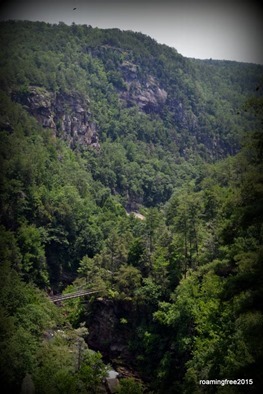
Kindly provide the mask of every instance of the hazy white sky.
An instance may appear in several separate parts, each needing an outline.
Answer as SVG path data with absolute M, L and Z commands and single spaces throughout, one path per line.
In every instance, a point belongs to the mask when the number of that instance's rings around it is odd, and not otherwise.
M 263 15 L 259 2 L 254 0 L 135 0 L 4 0 L 0 1 L 0 19 L 11 19 L 36 20 L 57 23 L 61 21 L 67 23 L 86 24 L 94 27 L 107 28 L 116 27 L 123 30 L 131 30 L 141 32 L 150 36 L 160 42 L 176 48 L 178 52 L 185 56 L 203 59 L 207 58 L 233 60 L 263 64 L 263 50 L 262 46 L 263 28 Z

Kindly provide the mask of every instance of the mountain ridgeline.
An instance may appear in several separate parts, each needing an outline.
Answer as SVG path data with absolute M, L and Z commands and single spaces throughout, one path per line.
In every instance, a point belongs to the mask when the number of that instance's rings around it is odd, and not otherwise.
M 1 392 L 53 394 L 62 393 L 104 393 L 105 388 L 102 382 L 107 374 L 106 358 L 125 376 L 117 381 L 119 393 L 185 394 L 200 393 L 257 393 L 263 385 L 260 366 L 263 360 L 262 272 L 263 146 L 262 132 L 263 116 L 263 66 L 226 61 L 187 59 L 170 48 L 140 33 L 115 29 L 103 30 L 84 25 L 48 24 L 43 22 L 9 21 L 0 23 L 0 123 L 1 145 L 0 255 L 1 261 L 0 286 L 0 352 Z M 81 288 L 100 291 L 85 302 L 79 298 L 69 299 L 58 309 L 48 298 L 48 294 L 74 292 Z M 240 380 L 240 384 L 223 385 L 223 379 Z M 217 380 L 219 384 L 201 385 L 200 380 Z

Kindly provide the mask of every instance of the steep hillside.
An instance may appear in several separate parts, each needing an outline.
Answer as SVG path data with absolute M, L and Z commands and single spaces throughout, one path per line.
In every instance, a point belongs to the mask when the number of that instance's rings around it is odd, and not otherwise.
M 227 393 L 257 393 L 262 386 L 263 332 L 262 224 L 263 218 L 262 66 L 223 61 L 186 59 L 174 50 L 139 33 L 105 30 L 84 26 L 9 21 L 0 24 L 0 163 L 1 167 L 0 230 L 0 392 L 53 394 L 66 393 L 74 394 L 105 393 L 104 379 L 107 373 L 104 361 L 111 361 L 122 376 L 119 381 L 119 392 L 164 394 L 223 393 L 224 379 L 242 379 L 241 384 L 228 386 Z M 64 301 L 58 309 L 48 299 L 48 294 L 73 292 L 79 289 L 97 289 L 98 296 Z M 218 386 L 200 386 L 200 380 L 218 379 Z
M 161 120 L 166 133 L 162 142 L 166 147 L 172 141 L 176 143 L 181 154 L 185 155 L 184 149 L 197 150 L 204 146 L 211 157 L 220 157 L 236 150 L 232 145 L 237 143 L 241 130 L 237 131 L 244 121 L 238 115 L 247 96 L 255 91 L 262 73 L 262 66 L 232 62 L 194 61 L 184 58 L 173 49 L 157 43 L 152 39 L 139 33 L 123 32 L 116 29 L 108 30 L 93 29 L 89 26 L 67 26 L 62 23 L 58 26 L 41 23 L 17 22 L 2 24 L 2 49 L 4 47 L 2 67 L 8 72 L 2 85 L 19 91 L 24 87 L 23 94 L 32 85 L 40 86 L 54 93 L 77 92 L 90 100 L 92 113 L 101 130 L 101 139 L 120 137 L 128 133 L 117 129 L 122 112 L 132 107 L 140 113 L 149 114 L 148 121 Z M 151 135 L 137 131 L 138 139 L 159 142 L 160 137 L 153 130 Z M 100 111 L 101 104 L 104 108 L 104 119 Z
M 17 22 L 9 22 L 1 24 L 1 46 L 2 50 L 1 71 L 1 87 L 11 96 L 13 101 L 22 104 L 25 109 L 38 120 L 41 126 L 53 130 L 54 135 L 67 141 L 72 149 L 89 152 L 86 156 L 88 166 L 94 178 L 110 188 L 111 193 L 121 195 L 122 203 L 129 209 L 142 205 L 151 206 L 168 201 L 174 187 L 182 185 L 185 179 L 195 177 L 201 161 L 214 161 L 237 152 L 242 134 L 254 127 L 253 121 L 243 110 L 244 101 L 259 87 L 262 71 L 262 66 L 229 62 L 195 61 L 184 58 L 173 49 L 157 43 L 152 39 L 139 33 L 123 32 L 116 29 L 102 30 L 88 26 L 51 25 L 43 23 Z

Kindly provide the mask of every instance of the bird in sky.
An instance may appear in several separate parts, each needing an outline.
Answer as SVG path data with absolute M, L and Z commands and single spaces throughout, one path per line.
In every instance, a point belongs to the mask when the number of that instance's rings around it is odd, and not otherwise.
M 76 7 L 74 7 L 73 10 L 76 10 Z

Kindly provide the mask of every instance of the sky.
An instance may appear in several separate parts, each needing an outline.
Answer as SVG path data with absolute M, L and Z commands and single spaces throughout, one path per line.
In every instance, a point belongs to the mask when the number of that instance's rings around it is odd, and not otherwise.
M 0 20 L 16 19 L 54 23 L 63 22 L 67 24 L 75 23 L 88 25 L 101 28 L 118 28 L 122 30 L 130 30 L 143 33 L 150 36 L 160 43 L 174 48 L 183 56 L 201 59 L 211 59 L 230 60 L 253 63 L 263 64 L 263 47 L 262 43 L 263 31 L 263 13 L 260 6 L 260 2 L 255 0 L 107 0 L 0 0 Z

